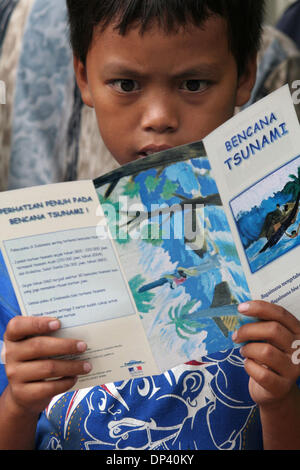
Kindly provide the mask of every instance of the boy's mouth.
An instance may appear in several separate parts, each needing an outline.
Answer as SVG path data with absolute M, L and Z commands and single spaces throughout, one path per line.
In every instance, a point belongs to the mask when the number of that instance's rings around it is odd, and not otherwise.
M 170 145 L 162 144 L 164 145 L 150 145 L 146 146 L 139 151 L 138 154 L 139 158 L 144 158 L 150 155 L 164 151 L 169 149 L 172 148 Z

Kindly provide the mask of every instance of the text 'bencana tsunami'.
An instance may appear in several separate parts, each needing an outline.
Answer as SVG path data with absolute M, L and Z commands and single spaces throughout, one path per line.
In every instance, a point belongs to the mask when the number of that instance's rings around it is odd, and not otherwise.
M 266 115 L 244 129 L 225 142 L 226 151 L 230 156 L 224 163 L 229 170 L 232 171 L 234 167 L 238 167 L 246 160 L 254 156 L 259 152 L 261 152 L 265 147 L 273 144 L 284 137 L 289 133 L 285 122 L 279 122 L 276 115 L 273 111 L 270 115 Z
M 273 111 L 262 116 L 242 129 L 225 142 L 225 150 L 227 157 L 224 163 L 227 170 L 232 171 L 236 168 L 241 166 L 244 162 L 254 157 L 261 152 L 267 147 L 277 143 L 283 138 L 289 135 L 289 130 L 286 122 L 280 120 L 276 112 Z M 300 79 L 291 83 L 291 88 L 295 90 L 292 94 L 292 97 L 294 105 L 300 105 Z

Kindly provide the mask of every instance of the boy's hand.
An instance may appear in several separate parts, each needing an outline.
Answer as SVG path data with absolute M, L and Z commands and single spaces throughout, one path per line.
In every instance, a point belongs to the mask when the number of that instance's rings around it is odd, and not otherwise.
M 49 403 L 52 397 L 58 394 L 63 393 L 75 385 L 77 376 L 90 372 L 90 365 L 82 361 L 72 360 L 60 360 L 53 357 L 81 353 L 86 350 L 86 343 L 70 339 L 55 338 L 47 335 L 59 329 L 60 323 L 56 319 L 43 317 L 25 317 L 17 316 L 10 321 L 4 336 L 6 373 L 9 381 L 8 392 L 12 403 L 16 410 L 38 415 Z M 49 381 L 45 379 L 55 379 Z
M 293 343 L 300 340 L 300 322 L 291 314 L 283 308 L 275 305 L 260 301 L 254 301 L 239 306 L 240 313 L 249 316 L 256 317 L 262 321 L 255 323 L 250 323 L 242 326 L 233 336 L 233 340 L 238 343 L 251 342 L 241 348 L 241 353 L 245 360 L 245 368 L 250 377 L 249 390 L 253 400 L 259 405 L 265 406 L 276 405 L 287 399 L 295 392 L 296 382 L 300 375 L 300 365 L 293 363 L 292 357 L 295 352 L 293 348 Z

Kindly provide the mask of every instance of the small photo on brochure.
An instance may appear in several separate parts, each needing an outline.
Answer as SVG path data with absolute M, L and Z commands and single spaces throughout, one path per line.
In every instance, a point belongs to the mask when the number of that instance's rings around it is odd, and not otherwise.
M 230 202 L 230 206 L 249 265 L 251 272 L 255 273 L 267 265 L 300 245 L 300 216 L 299 212 L 300 192 L 300 155 L 266 176 L 240 194 Z

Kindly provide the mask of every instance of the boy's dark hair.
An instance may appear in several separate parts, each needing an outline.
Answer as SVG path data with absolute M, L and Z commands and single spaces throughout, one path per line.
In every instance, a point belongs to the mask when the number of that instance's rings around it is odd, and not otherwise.
M 191 21 L 200 28 L 204 21 L 213 15 L 221 16 L 227 21 L 229 46 L 237 62 L 239 73 L 243 72 L 247 61 L 255 55 L 259 48 L 265 7 L 265 0 L 66 0 L 69 14 L 70 34 L 71 44 L 75 55 L 85 64 L 87 54 L 91 45 L 95 28 L 101 26 L 104 30 L 110 23 L 116 23 L 116 29 L 121 35 L 125 35 L 129 28 L 133 26 L 139 26 L 142 35 L 156 20 L 166 32 L 173 32 L 180 26 L 185 26 Z

